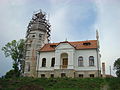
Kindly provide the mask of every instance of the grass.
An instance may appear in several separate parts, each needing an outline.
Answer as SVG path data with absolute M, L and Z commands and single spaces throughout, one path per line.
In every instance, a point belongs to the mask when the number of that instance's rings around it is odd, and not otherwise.
M 2 89 L 3 90 L 15 90 L 23 86 L 28 86 L 26 85 L 33 86 L 38 85 L 35 87 L 41 87 L 45 89 L 46 90 L 99 90 L 105 85 L 109 85 L 110 89 L 111 90 L 120 90 L 120 78 L 105 78 L 107 79 L 103 78 L 34 78 L 23 77 L 19 78 L 16 78 L 12 79 L 14 78 L 6 79 L 0 79 L 0 90 Z M 37 90 L 39 89 L 34 89 Z
M 109 90 L 120 90 L 120 78 L 106 78 L 106 81 L 109 87 Z

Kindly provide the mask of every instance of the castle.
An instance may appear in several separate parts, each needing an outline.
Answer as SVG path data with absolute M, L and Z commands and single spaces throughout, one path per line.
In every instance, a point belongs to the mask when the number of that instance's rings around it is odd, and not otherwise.
M 26 49 L 25 56 L 25 65 L 24 76 L 33 77 L 48 77 L 46 78 L 53 77 L 73 77 L 71 78 L 78 77 L 82 77 L 80 78 L 87 77 L 99 77 L 101 76 L 100 59 L 99 48 L 98 33 L 97 35 L 97 39 L 95 40 L 79 41 L 73 42 L 65 41 L 57 43 L 50 43 L 50 34 L 51 30 L 50 29 L 50 25 L 46 19 L 46 14 L 41 11 L 40 11 L 36 13 L 35 13 L 32 18 L 28 26 L 26 37 L 26 41 L 25 45 Z

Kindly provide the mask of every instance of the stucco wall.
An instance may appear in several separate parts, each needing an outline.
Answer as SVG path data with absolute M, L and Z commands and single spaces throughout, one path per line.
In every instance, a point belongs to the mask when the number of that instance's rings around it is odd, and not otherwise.
M 39 67 L 38 70 L 42 71 L 46 70 L 47 71 L 49 70 L 60 69 L 60 65 L 62 65 L 61 60 L 61 54 L 63 53 L 67 53 L 68 55 L 68 65 L 67 69 L 74 69 L 76 71 L 90 71 L 88 70 L 93 71 L 98 70 L 97 63 L 97 54 L 96 49 L 79 50 L 75 50 L 75 48 L 71 46 L 71 45 L 67 43 L 62 43 L 64 44 L 61 44 L 57 47 L 55 51 L 51 52 L 42 52 L 40 53 L 39 64 L 38 63 Z M 81 67 L 78 66 L 78 57 L 81 56 L 83 57 L 83 66 Z M 89 56 L 93 56 L 94 58 L 94 66 L 89 66 Z M 46 58 L 46 67 L 41 67 L 42 63 L 42 58 Z M 55 58 L 55 66 L 53 67 L 51 67 L 51 61 L 54 56 Z M 100 65 L 100 61 L 98 60 L 99 61 L 99 65 Z
M 76 50 L 75 53 L 74 58 L 74 62 L 75 70 L 97 70 L 98 69 L 97 64 L 97 54 L 96 49 L 89 49 L 87 50 Z M 78 57 L 81 56 L 83 57 L 83 67 L 78 67 Z M 94 58 L 94 66 L 89 66 L 89 56 L 93 56 Z M 99 64 L 100 64 L 100 63 L 99 62 Z
M 42 52 L 41 51 L 40 56 L 38 59 L 39 61 L 38 66 L 39 64 L 38 70 L 42 71 L 47 70 L 54 70 L 54 67 L 51 67 L 51 62 L 52 58 L 56 57 L 55 56 L 55 52 Z M 45 58 L 46 58 L 46 67 L 42 67 L 42 59 Z M 56 63 L 56 60 L 55 61 Z

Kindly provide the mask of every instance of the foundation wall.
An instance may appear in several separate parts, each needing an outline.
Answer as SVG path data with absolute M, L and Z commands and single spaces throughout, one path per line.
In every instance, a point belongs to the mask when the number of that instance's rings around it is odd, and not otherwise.
M 44 74 L 46 78 L 50 78 L 51 76 L 52 73 L 56 79 L 58 77 L 62 77 L 61 74 L 64 73 L 65 75 L 65 77 L 72 77 L 70 78 L 81 77 L 78 75 L 83 75 L 83 78 L 89 78 L 91 74 L 95 76 L 93 77 L 98 77 L 98 71 L 97 70 L 91 71 L 76 71 L 72 69 L 67 70 L 69 69 L 65 70 L 66 69 L 56 69 L 58 70 L 48 71 L 38 71 L 38 77 L 42 78 L 41 77 L 41 75 L 43 75 Z M 99 76 L 100 78 L 100 75 Z

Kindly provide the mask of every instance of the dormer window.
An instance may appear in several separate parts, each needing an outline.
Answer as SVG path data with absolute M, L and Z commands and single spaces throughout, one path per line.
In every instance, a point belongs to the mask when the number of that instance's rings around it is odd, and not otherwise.
M 88 46 L 92 44 L 90 42 L 86 42 L 82 44 L 86 46 Z
M 54 48 L 58 45 L 50 45 L 50 47 Z

